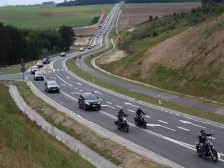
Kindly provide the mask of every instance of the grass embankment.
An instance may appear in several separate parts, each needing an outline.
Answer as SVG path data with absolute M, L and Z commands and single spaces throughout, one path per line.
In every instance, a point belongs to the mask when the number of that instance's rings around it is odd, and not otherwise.
M 86 167 L 90 168 L 95 166 L 93 166 L 85 160 L 80 157 L 79 154 L 71 150 L 66 146 L 62 143 L 58 141 L 52 136 L 47 133 L 39 126 L 34 122 L 29 119 L 24 113 L 20 111 L 11 97 L 8 91 L 8 87 L 1 82 L 0 85 L 0 149 L 0 167 L 34 167 L 38 168 L 45 167 L 51 168 L 74 167 L 81 168 Z
M 98 17 L 105 13 L 108 13 L 111 7 L 111 5 L 86 5 L 84 6 L 62 7 L 52 7 L 54 6 L 48 7 L 44 6 L 44 7 L 23 6 L 9 7 L 0 7 L 1 11 L 0 9 L 1 22 L 5 24 L 6 25 L 11 25 L 15 27 L 22 28 L 54 28 L 56 29 L 62 25 L 65 25 L 75 27 L 79 27 L 91 25 L 94 18 Z
M 157 105 L 159 105 L 158 100 L 158 99 L 147 95 L 136 92 L 133 90 L 128 90 L 125 88 L 120 87 L 101 80 L 93 77 L 83 71 L 79 70 L 79 66 L 78 68 L 72 59 L 69 59 L 66 63 L 66 64 L 71 71 L 75 74 L 86 80 L 86 81 L 93 82 L 93 78 L 95 84 L 107 89 L 111 90 L 118 93 L 134 98 L 136 101 L 140 100 Z M 164 100 L 163 99 L 162 105 L 163 107 L 174 110 L 178 111 L 195 116 L 214 121 L 222 123 L 224 123 L 224 116 L 222 115 L 217 114 L 201 110 L 189 107 L 182 105 L 177 104 Z M 86 60 L 88 62 L 89 66 L 91 64 Z M 117 79 L 115 80 L 119 80 L 121 79 Z
M 223 18 L 221 14 L 224 10 L 224 4 L 220 4 L 213 7 L 194 9 L 189 13 L 174 13 L 174 14 L 160 19 L 152 18 L 150 21 L 140 25 L 132 32 L 123 32 L 118 38 L 118 47 L 126 52 L 127 56 L 121 60 L 107 64 L 100 65 L 100 67 L 115 74 L 146 83 L 168 90 L 179 92 L 221 102 L 224 102 L 223 93 L 224 93 L 223 82 L 223 75 L 224 71 L 222 67 L 223 61 L 221 54 L 223 50 Z
M 155 168 L 161 168 L 166 166 L 160 165 L 151 160 L 144 157 L 129 150 L 125 147 L 107 138 L 101 137 L 100 135 L 83 125 L 78 123 L 78 122 L 57 110 L 56 108 L 51 106 L 41 99 L 35 95 L 33 93 L 27 85 L 23 82 L 10 82 L 17 86 L 19 92 L 29 106 L 37 112 L 47 121 L 59 129 L 65 132 L 75 138 L 100 155 L 115 164 L 122 167 L 131 168 L 137 167 L 142 168 L 148 167 Z

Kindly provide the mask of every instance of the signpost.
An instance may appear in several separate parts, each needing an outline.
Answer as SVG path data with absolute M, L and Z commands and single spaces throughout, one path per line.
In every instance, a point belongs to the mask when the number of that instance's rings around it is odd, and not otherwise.
M 23 74 L 23 82 L 24 80 L 24 72 L 26 71 L 25 67 L 25 63 L 23 58 L 21 58 L 21 71 Z

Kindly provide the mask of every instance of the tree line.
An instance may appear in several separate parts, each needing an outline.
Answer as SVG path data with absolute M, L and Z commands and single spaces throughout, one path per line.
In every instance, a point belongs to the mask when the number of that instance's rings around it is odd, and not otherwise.
M 180 2 L 201 2 L 202 6 L 204 6 L 219 3 L 224 1 L 224 0 L 124 0 L 125 3 L 163 3 Z M 113 4 L 118 3 L 121 1 L 119 0 L 74 0 L 76 1 L 72 0 L 68 1 L 66 0 L 65 2 L 57 4 L 57 6 L 73 6 L 86 5 L 103 4 Z
M 65 2 L 57 4 L 57 6 L 73 6 L 86 5 L 103 4 L 113 4 L 118 3 L 121 1 L 119 0 L 77 0 L 73 1 L 73 0 L 68 1 L 66 0 Z M 200 0 L 124 0 L 125 3 L 158 3 L 162 2 L 160 3 L 178 2 L 200 2 Z
M 67 51 L 73 42 L 75 35 L 72 29 L 72 27 L 68 26 L 60 26 L 59 30 L 47 29 L 19 29 L 10 25 L 3 25 L 3 23 L 0 23 L 0 66 L 19 64 L 22 57 L 26 62 L 38 59 L 41 53 L 41 50 L 45 49 L 50 52 L 55 51 L 59 52 L 62 51 Z

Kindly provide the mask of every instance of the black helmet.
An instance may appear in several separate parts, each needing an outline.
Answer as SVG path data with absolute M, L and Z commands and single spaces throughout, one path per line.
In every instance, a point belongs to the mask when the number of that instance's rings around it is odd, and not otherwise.
M 204 130 L 201 130 L 200 133 L 204 133 Z

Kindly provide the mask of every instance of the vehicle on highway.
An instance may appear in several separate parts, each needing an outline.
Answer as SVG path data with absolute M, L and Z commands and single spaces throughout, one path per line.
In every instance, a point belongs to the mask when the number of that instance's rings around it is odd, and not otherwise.
M 34 78 L 34 80 L 44 80 L 44 73 L 43 72 L 39 70 L 40 71 L 35 71 Z
M 128 114 L 125 114 L 122 109 L 118 112 L 117 117 L 118 119 L 115 121 L 114 122 L 115 126 L 116 124 L 119 130 L 123 130 L 127 132 L 129 131 L 129 123 L 128 125 L 127 120 Z
M 42 61 L 40 59 L 36 64 L 36 66 L 40 68 L 44 66 Z
M 143 127 L 145 129 L 146 129 L 147 123 L 144 118 L 145 116 L 145 114 L 141 114 L 140 116 L 135 115 L 134 119 L 135 123 L 136 126 Z
M 89 109 L 90 110 L 92 109 L 101 110 L 101 103 L 99 99 L 94 93 L 88 92 L 83 92 L 85 93 L 81 93 L 78 100 L 78 104 L 79 108 L 83 108 L 84 110 L 85 111 Z
M 60 55 L 60 57 L 66 57 L 66 52 L 61 52 Z
M 78 49 L 80 50 L 78 51 L 84 51 L 85 50 L 84 47 L 82 47 Z
M 31 74 L 35 74 L 35 72 L 40 70 L 38 66 L 33 66 L 33 68 L 32 66 L 30 70 Z
M 218 154 L 214 147 L 212 140 L 212 135 L 214 134 L 207 134 L 209 135 L 205 135 L 210 137 L 210 140 L 207 140 L 207 141 L 204 147 L 203 153 L 201 153 L 202 149 L 200 149 L 200 143 L 198 142 L 196 142 L 196 151 L 199 157 L 203 157 L 205 158 L 212 157 L 210 158 L 214 161 L 212 162 L 217 162 L 218 160 Z
M 49 64 L 50 63 L 50 59 L 47 57 L 43 59 L 43 64 Z
M 60 88 L 56 81 L 55 80 L 51 80 L 46 82 L 45 81 L 44 88 L 45 86 L 45 91 L 49 93 L 50 92 L 58 92 L 59 93 L 60 92 Z

